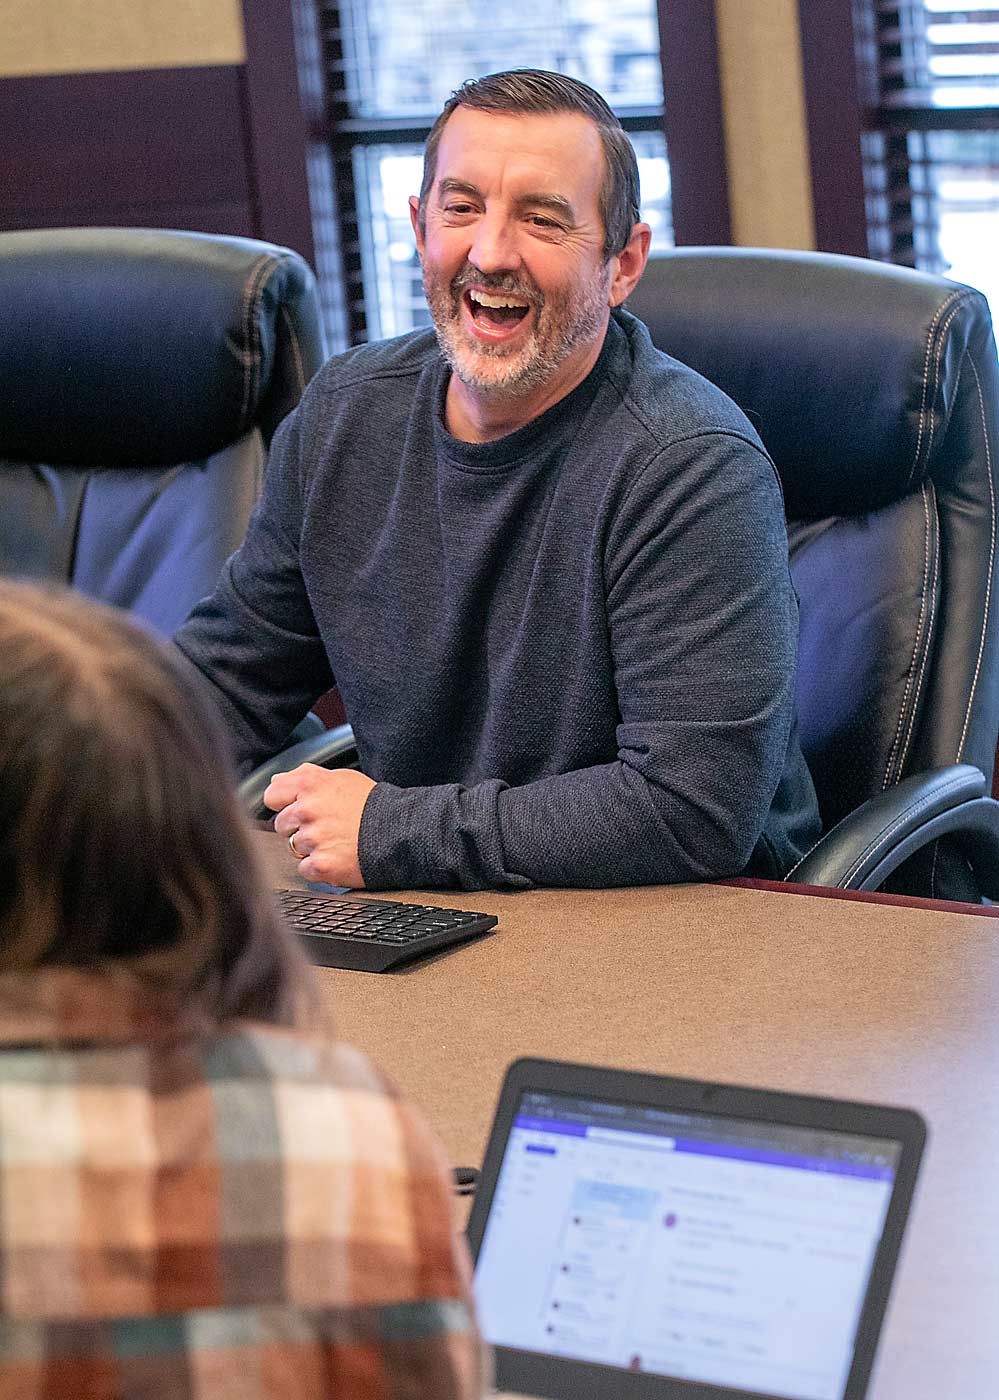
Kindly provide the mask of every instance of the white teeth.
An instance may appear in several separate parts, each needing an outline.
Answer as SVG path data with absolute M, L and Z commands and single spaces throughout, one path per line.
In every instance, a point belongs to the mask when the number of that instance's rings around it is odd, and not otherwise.
M 491 295 L 485 292 L 470 290 L 469 297 L 485 307 L 492 308 L 510 308 L 527 309 L 527 304 L 521 301 L 507 297 Z

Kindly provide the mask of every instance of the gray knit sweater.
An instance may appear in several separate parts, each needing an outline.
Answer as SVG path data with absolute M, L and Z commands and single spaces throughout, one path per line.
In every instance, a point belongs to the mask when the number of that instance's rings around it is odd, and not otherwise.
M 355 730 L 362 768 L 379 782 L 365 806 L 360 835 L 360 865 L 370 888 L 592 886 L 698 880 L 743 872 L 779 877 L 818 833 L 814 792 L 796 737 L 793 699 L 797 622 L 778 481 L 755 432 L 733 402 L 695 373 L 654 349 L 641 323 L 615 311 L 599 361 L 574 393 L 526 427 L 492 444 L 465 444 L 447 434 L 440 415 L 448 376 L 431 331 L 356 349 L 329 361 L 274 439 L 265 488 L 244 544 L 176 638 L 183 651 L 212 681 L 243 768 L 269 755 L 309 705 L 336 681 Z

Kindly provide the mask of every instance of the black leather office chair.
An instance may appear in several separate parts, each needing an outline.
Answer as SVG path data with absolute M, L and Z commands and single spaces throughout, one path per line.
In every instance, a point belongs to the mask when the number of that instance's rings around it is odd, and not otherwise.
M 212 590 L 222 562 L 239 544 L 261 486 L 267 445 L 279 421 L 295 404 L 325 354 L 314 278 L 305 262 L 289 249 L 247 239 L 171 231 L 123 229 L 73 229 L 0 233 L 0 573 L 66 583 L 99 600 L 129 609 L 164 634 L 176 628 L 197 600 Z
M 794 881 L 849 888 L 891 888 L 957 899 L 999 895 L 999 805 L 988 796 L 999 729 L 999 591 L 995 577 L 999 422 L 999 370 L 987 303 L 980 293 L 944 279 L 867 260 L 808 253 L 696 248 L 677 251 L 651 264 L 627 306 L 648 325 L 655 343 L 720 385 L 750 416 L 775 462 L 785 493 L 793 577 L 801 602 L 798 697 L 803 748 L 814 776 L 826 835 L 789 876 Z
M 987 796 L 999 729 L 999 591 L 994 582 L 999 425 L 999 372 L 987 304 L 981 294 L 943 279 L 864 260 L 817 254 L 715 248 L 678 250 L 651 263 L 627 306 L 649 326 L 654 343 L 723 387 L 751 418 L 777 465 L 786 499 L 793 576 L 801 601 L 798 699 L 803 747 L 814 774 L 826 835 L 788 877 L 798 882 L 857 889 L 892 888 L 962 900 L 999 896 L 999 804 Z M 301 762 L 350 762 L 350 730 L 346 726 L 279 756 L 244 783 L 245 801 L 255 807 L 271 774 Z

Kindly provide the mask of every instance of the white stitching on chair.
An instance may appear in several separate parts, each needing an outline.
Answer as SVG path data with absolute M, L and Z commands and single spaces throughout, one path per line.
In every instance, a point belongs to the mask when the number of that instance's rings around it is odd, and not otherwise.
M 928 504 L 928 488 L 925 484 L 920 489 L 924 515 L 924 563 L 922 583 L 920 612 L 913 644 L 912 654 L 907 671 L 907 683 L 899 711 L 898 721 L 892 746 L 890 750 L 882 783 L 882 791 L 889 786 L 898 749 L 910 695 L 918 650 L 922 638 L 929 594 L 927 588 L 929 569 L 931 530 L 931 523 Z
M 285 323 L 291 341 L 299 382 L 299 397 L 304 390 L 306 382 L 299 341 L 293 320 L 285 304 L 283 302 L 279 308 L 281 316 Z
M 988 623 L 996 540 L 996 505 L 992 469 L 992 460 L 982 391 L 979 376 L 973 358 L 968 354 L 967 359 L 974 376 L 985 445 L 987 473 L 989 486 L 991 522 L 990 550 L 983 624 L 975 670 L 956 760 L 961 761 L 982 661 Z
M 940 371 L 947 335 L 951 324 L 962 308 L 963 304 L 971 298 L 968 294 L 960 293 L 956 302 L 946 320 L 940 324 L 934 370 L 934 378 L 933 391 L 930 397 L 931 404 L 935 400 L 940 377 Z M 931 411 L 929 418 L 929 428 L 925 455 L 928 462 L 932 449 L 935 426 L 933 415 Z
M 272 254 L 265 253 L 252 265 L 244 283 L 243 302 L 243 314 L 246 348 L 243 353 L 244 373 L 244 388 L 240 419 L 242 426 L 251 398 L 251 386 L 254 370 L 259 373 L 260 365 L 259 330 L 253 310 L 263 273 L 268 270 L 272 262 Z
M 906 483 L 907 489 L 913 481 L 918 463 L 924 428 L 929 378 L 929 365 L 935 330 L 938 322 L 953 301 L 961 296 L 960 291 L 955 291 L 938 307 L 927 333 L 922 383 L 922 389 L 917 440 L 912 466 Z
M 793 874 L 807 858 L 821 841 L 823 837 L 821 834 L 812 845 L 786 873 L 783 877 L 784 881 L 790 881 Z
M 953 789 L 963 786 L 965 779 L 961 776 L 942 783 L 930 796 L 922 798 L 914 802 L 873 842 L 868 844 L 845 874 L 843 882 L 849 882 L 864 863 L 884 846 L 890 843 L 896 830 L 907 822 L 914 813 L 918 812 L 921 808 L 931 806 L 937 797 L 944 795 Z
M 931 405 L 935 401 L 940 379 L 940 372 L 949 329 L 964 303 L 972 294 L 958 289 L 939 307 L 934 319 L 934 325 L 940 321 L 934 338 L 932 326 L 928 339 L 926 360 L 924 364 L 923 401 L 921 408 L 919 433 L 910 481 L 916 470 L 925 421 L 924 414 L 928 381 L 928 364 L 930 348 L 930 339 L 935 338 L 936 348 L 933 373 L 933 389 L 929 399 Z M 930 648 L 927 644 L 924 650 L 916 692 L 911 705 L 908 729 L 902 751 L 897 760 L 895 777 L 902 773 L 911 743 Z M 928 461 L 932 449 L 935 427 L 931 410 L 928 418 L 929 426 L 926 438 L 925 460 Z M 935 597 L 939 568 L 939 541 L 937 554 L 934 560 L 934 574 L 929 598 L 931 609 L 935 608 Z M 886 770 L 883 787 L 887 787 L 895 754 L 894 744 Z M 900 721 L 901 722 L 909 695 L 909 682 L 907 684 Z M 921 639 L 922 609 L 921 610 L 920 626 L 917 630 L 916 647 Z M 932 615 L 928 623 L 928 637 L 932 627 Z M 949 312 L 944 319 L 940 319 L 945 309 Z M 924 495 L 924 514 L 926 511 L 926 499 Z M 924 566 L 924 590 L 925 586 L 925 570 Z M 924 604 L 927 597 L 924 591 Z
M 933 519 L 932 524 L 936 538 L 933 575 L 929 591 L 929 614 L 918 680 L 910 709 L 909 725 L 902 751 L 899 758 L 895 777 L 901 777 L 910 747 L 927 665 L 931 649 L 932 630 L 935 618 L 937 585 L 939 576 L 940 555 L 939 526 L 935 494 L 930 495 L 930 487 L 928 483 L 924 488 L 933 504 Z

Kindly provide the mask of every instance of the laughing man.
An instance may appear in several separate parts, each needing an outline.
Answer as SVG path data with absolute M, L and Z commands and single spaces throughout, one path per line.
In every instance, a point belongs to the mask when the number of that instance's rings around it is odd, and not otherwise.
M 178 644 L 213 685 L 244 768 L 270 755 L 312 702 L 335 682 L 354 726 L 362 772 L 303 765 L 274 779 L 265 796 L 307 879 L 360 888 L 586 886 L 682 882 L 746 873 L 779 878 L 818 834 L 814 794 L 797 738 L 793 700 L 797 623 L 778 480 L 754 429 L 723 393 L 652 346 L 645 327 L 621 308 L 645 267 L 651 230 L 639 220 L 637 161 L 616 117 L 593 89 L 559 74 L 519 70 L 467 82 L 450 99 L 427 139 L 422 190 L 410 205 L 434 329 L 356 348 L 329 361 L 274 439 L 264 493 L 242 547 L 178 635 Z

